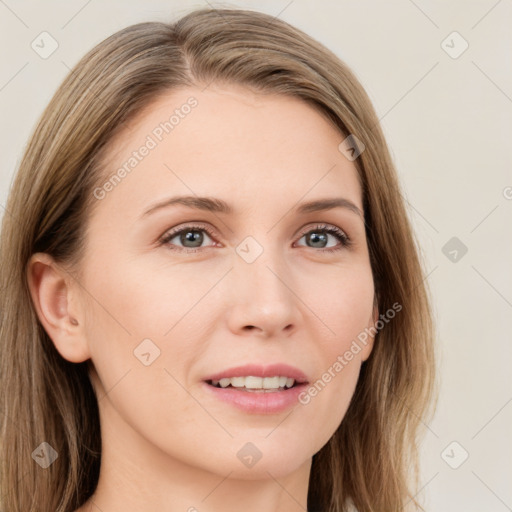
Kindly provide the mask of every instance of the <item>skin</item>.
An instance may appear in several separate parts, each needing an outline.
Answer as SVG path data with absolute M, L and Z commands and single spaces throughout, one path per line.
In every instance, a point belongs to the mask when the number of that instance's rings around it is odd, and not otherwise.
M 315 109 L 296 98 L 257 94 L 235 85 L 211 85 L 202 92 L 199 88 L 175 89 L 151 104 L 115 142 L 108 156 L 106 178 L 116 171 L 145 141 L 148 134 L 193 95 L 199 104 L 111 191 L 95 205 L 88 221 L 87 244 L 79 281 L 43 253 L 34 254 L 29 264 L 29 285 L 38 316 L 62 357 L 73 362 L 92 360 L 91 378 L 99 399 L 103 451 L 99 484 L 93 496 L 79 511 L 121 512 L 127 510 L 209 512 L 244 511 L 295 512 L 306 510 L 312 456 L 325 445 L 341 423 L 353 394 L 362 362 L 370 355 L 373 339 L 306 405 L 297 404 L 283 413 L 266 415 L 245 413 L 205 393 L 202 382 L 208 375 L 240 364 L 285 362 L 301 369 L 313 384 L 348 348 L 357 335 L 377 321 L 372 274 L 362 218 L 346 207 L 304 214 L 294 213 L 297 204 L 314 199 L 344 197 L 362 209 L 362 193 L 355 166 L 337 148 L 344 137 Z M 140 216 L 152 205 L 173 195 L 194 195 L 221 198 L 234 208 L 234 214 L 214 213 L 177 205 L 159 210 L 140 221 Z M 184 227 L 191 222 L 212 228 L 214 237 L 201 230 L 204 237 L 199 251 L 176 235 L 166 246 L 157 241 L 174 227 Z M 327 234 L 326 248 L 341 247 L 338 251 L 328 252 L 312 238 L 316 222 L 339 227 L 353 242 L 348 249 L 332 234 Z M 146 367 L 134 355 L 135 348 L 147 337 L 160 349 L 160 356 Z M 235 250 L 250 235 L 264 250 L 254 262 L 248 263 Z M 249 441 L 263 454 L 251 469 L 241 463 L 236 453 Z

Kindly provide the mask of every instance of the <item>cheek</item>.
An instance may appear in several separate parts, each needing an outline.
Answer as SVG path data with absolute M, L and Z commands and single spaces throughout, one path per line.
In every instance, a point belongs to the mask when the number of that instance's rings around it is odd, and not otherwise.
M 180 330 L 190 327 L 197 327 L 197 321 L 189 322 L 188 319 L 197 315 L 198 308 L 205 314 L 204 308 L 199 307 L 204 300 L 209 301 L 209 293 L 229 269 L 229 261 L 224 264 L 214 263 L 207 265 L 203 263 L 181 265 L 162 264 L 162 258 L 140 258 L 140 262 L 128 261 L 123 264 L 119 262 L 112 266 L 108 272 L 104 269 L 99 269 L 98 276 L 93 279 L 100 284 L 98 294 L 103 304 L 107 305 L 113 316 L 131 333 L 138 338 L 153 337 L 160 339 L 171 335 L 175 326 Z
M 319 428 L 316 440 L 322 447 L 326 443 L 340 424 L 348 408 L 356 387 L 363 358 L 368 356 L 371 347 L 370 338 L 361 336 L 372 324 L 374 293 L 373 278 L 369 264 L 349 269 L 340 269 L 335 278 L 321 281 L 325 284 L 320 291 L 319 286 L 309 288 L 307 304 L 321 321 L 320 328 L 310 332 L 311 339 L 315 341 L 316 347 L 310 347 L 310 354 L 317 359 L 314 366 L 319 369 L 315 379 L 299 398 L 301 404 L 312 425 L 317 424 Z M 320 325 L 318 319 L 314 326 Z M 324 419 L 318 423 L 318 418 Z
M 186 276 L 176 273 L 172 284 L 169 279 L 154 279 L 157 274 L 151 267 L 146 271 L 132 263 L 123 265 L 119 262 L 115 265 L 91 267 L 87 288 L 93 298 L 87 317 L 87 338 L 91 347 L 91 358 L 99 379 L 95 379 L 103 422 L 123 436 L 133 436 L 134 432 L 158 446 L 166 452 L 184 460 L 197 448 L 193 445 L 205 431 L 205 426 L 197 421 L 206 413 L 188 392 L 187 372 L 192 363 L 202 352 L 197 340 L 201 340 L 200 322 L 190 320 L 198 311 L 187 312 L 212 285 L 198 279 L 194 282 L 187 281 Z M 176 443 L 175 436 L 181 440 Z
M 97 370 L 104 392 L 113 387 L 129 372 L 126 382 L 138 380 L 137 388 L 132 395 L 135 402 L 139 390 L 144 389 L 147 395 L 175 383 L 169 374 L 175 375 L 178 380 L 186 385 L 187 370 L 203 353 L 203 344 L 209 339 L 205 330 L 216 324 L 208 319 L 216 314 L 208 292 L 226 271 L 216 268 L 209 272 L 196 272 L 191 265 L 183 271 L 179 267 L 159 269 L 150 264 L 138 265 L 132 261 L 112 260 L 106 250 L 91 261 L 84 283 L 90 299 L 87 311 L 86 334 L 90 347 L 92 360 Z
M 352 399 L 357 384 L 360 368 L 360 361 L 355 359 L 341 369 L 334 363 L 330 364 L 325 370 L 299 397 L 298 409 L 302 409 L 301 417 L 308 428 L 303 434 L 312 436 L 309 441 L 314 447 L 314 452 L 320 450 L 331 438 L 342 422 Z
M 319 339 L 323 346 L 323 353 L 331 358 L 341 350 L 346 350 L 354 338 L 371 324 L 374 300 L 374 285 L 370 264 L 362 262 L 356 265 L 331 268 L 329 274 L 312 276 L 303 282 L 302 296 L 306 298 L 307 304 L 320 323 L 321 331 L 326 334 Z
M 213 278 L 209 279 L 187 270 L 181 271 L 177 268 L 159 268 L 139 256 L 140 263 L 121 258 L 115 258 L 105 249 L 102 254 L 91 260 L 86 281 L 86 289 L 94 299 L 92 306 L 94 312 L 90 315 L 94 323 L 93 330 L 99 334 L 107 332 L 110 337 L 114 333 L 116 338 L 124 338 L 132 344 L 145 338 L 160 340 L 179 323 L 214 283 L 209 283 Z

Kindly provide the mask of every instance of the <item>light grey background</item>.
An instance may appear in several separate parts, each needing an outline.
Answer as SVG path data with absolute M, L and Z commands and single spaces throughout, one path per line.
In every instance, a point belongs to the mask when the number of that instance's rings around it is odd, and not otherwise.
M 439 342 L 440 396 L 436 417 L 424 428 L 421 499 L 429 511 L 502 512 L 512 509 L 512 391 L 510 371 L 512 360 L 511 318 L 512 308 L 512 168 L 511 155 L 512 131 L 511 0 L 450 1 L 340 1 L 282 0 L 271 2 L 236 1 L 228 3 L 209 3 L 213 6 L 236 6 L 264 11 L 296 25 L 330 48 L 353 69 L 374 102 L 401 178 L 410 213 L 424 256 L 425 275 L 433 296 Z M 9 186 L 34 123 L 71 67 L 93 46 L 120 28 L 142 21 L 169 21 L 207 3 L 186 1 L 28 1 L 0 0 L 0 36 L 2 60 L 0 70 L 1 145 L 0 212 L 3 216 Z M 33 41 L 41 46 L 41 32 L 46 31 L 59 43 L 55 52 L 44 60 L 30 47 Z M 455 236 L 460 247 L 445 244 Z M 455 59 L 467 41 L 469 47 Z M 460 243 L 469 249 L 463 256 Z

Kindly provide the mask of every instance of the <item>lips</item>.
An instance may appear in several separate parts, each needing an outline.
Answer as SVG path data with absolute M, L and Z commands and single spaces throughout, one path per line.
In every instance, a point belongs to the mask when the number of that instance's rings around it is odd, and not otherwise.
M 233 367 L 211 375 L 204 379 L 203 388 L 207 395 L 226 403 L 245 413 L 261 415 L 269 415 L 281 413 L 298 404 L 300 395 L 309 384 L 309 380 L 304 372 L 293 366 L 282 363 L 263 365 L 253 364 Z M 229 386 L 224 388 L 212 385 L 212 381 L 241 377 L 252 377 L 271 378 L 277 376 L 286 377 L 295 381 L 294 385 L 289 388 L 281 388 L 269 390 L 238 388 Z
M 202 380 L 206 382 L 219 381 L 224 378 L 241 377 L 246 377 L 250 376 L 263 378 L 268 377 L 283 376 L 294 379 L 297 384 L 308 383 L 308 379 L 304 372 L 297 368 L 283 363 L 276 363 L 278 364 L 265 365 L 267 366 L 253 364 L 241 366 L 233 367 L 211 375 Z

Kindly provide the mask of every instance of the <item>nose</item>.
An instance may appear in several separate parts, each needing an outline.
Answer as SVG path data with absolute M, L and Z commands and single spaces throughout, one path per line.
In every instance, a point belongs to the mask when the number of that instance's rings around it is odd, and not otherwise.
M 266 251 L 254 262 L 248 263 L 238 256 L 236 256 L 233 270 L 230 274 L 229 291 L 230 303 L 227 309 L 227 320 L 230 331 L 238 335 L 257 335 L 264 338 L 288 336 L 297 329 L 301 318 L 300 307 L 300 300 L 294 292 L 294 284 L 292 274 L 283 260 L 283 255 L 274 257 L 270 255 L 270 251 Z

